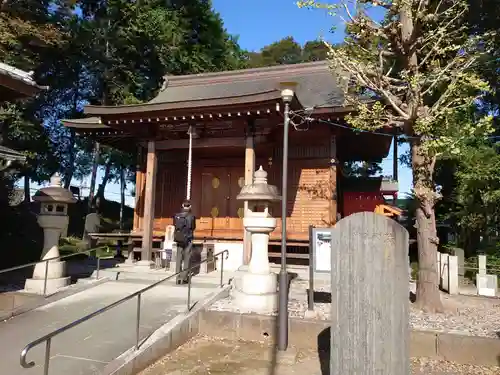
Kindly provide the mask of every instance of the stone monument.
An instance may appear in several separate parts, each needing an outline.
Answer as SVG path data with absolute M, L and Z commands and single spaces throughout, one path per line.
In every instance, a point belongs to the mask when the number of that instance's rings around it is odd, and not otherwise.
M 69 285 L 70 281 L 70 277 L 65 277 L 65 262 L 58 259 L 60 255 L 58 245 L 61 234 L 64 229 L 68 225 L 69 219 L 67 212 L 68 208 L 68 204 L 77 202 L 70 191 L 62 187 L 61 179 L 57 173 L 50 179 L 50 186 L 41 189 L 33 196 L 33 200 L 41 203 L 40 212 L 38 216 L 38 222 L 40 226 L 44 231 L 44 242 L 41 260 L 53 259 L 48 261 L 39 263 L 34 268 L 33 278 L 26 280 L 25 289 L 27 292 L 39 294 L 50 294 L 65 286 Z
M 243 219 L 243 226 L 250 235 L 252 250 L 250 261 L 247 270 L 241 274 L 241 278 L 236 280 L 232 295 L 235 304 L 242 310 L 259 313 L 274 312 L 277 308 L 277 275 L 271 272 L 268 257 L 269 234 L 275 230 L 277 223 L 276 218 L 272 217 L 269 211 L 269 206 L 271 202 L 279 201 L 281 198 L 276 187 L 267 183 L 267 173 L 261 167 L 254 174 L 254 182 L 243 187 L 236 199 L 249 202 L 249 207 Z
M 339 221 L 332 230 L 331 248 L 332 252 L 331 283 L 332 299 L 331 344 L 329 369 L 332 375 L 410 375 L 409 336 L 409 283 L 408 262 L 409 240 L 408 232 L 394 220 L 381 215 L 369 212 L 361 212 L 346 217 Z

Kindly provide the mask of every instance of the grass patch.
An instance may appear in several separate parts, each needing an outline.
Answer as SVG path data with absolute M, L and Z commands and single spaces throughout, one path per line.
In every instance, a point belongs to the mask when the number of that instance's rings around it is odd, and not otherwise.
M 65 238 L 61 238 L 59 246 L 59 251 L 61 256 L 66 256 L 74 254 L 79 254 L 68 258 L 74 260 L 82 260 L 90 257 L 109 258 L 115 256 L 115 246 L 108 244 L 104 244 L 92 249 L 87 250 L 85 242 L 77 238 L 73 237 L 69 237 Z

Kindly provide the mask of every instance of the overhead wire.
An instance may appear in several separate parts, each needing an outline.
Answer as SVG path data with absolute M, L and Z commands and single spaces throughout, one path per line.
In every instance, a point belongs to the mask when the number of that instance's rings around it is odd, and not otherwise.
M 291 111 L 290 115 L 291 119 L 291 123 L 297 131 L 304 131 L 309 130 L 310 124 L 313 122 L 323 123 L 326 124 L 351 131 L 355 133 L 362 133 L 389 137 L 393 138 L 395 137 L 402 140 L 406 140 L 406 141 L 423 139 L 428 140 L 437 140 L 445 138 L 443 137 L 415 136 L 411 136 L 402 134 L 396 134 L 384 132 L 373 130 L 368 130 L 355 128 L 348 125 L 342 124 L 338 122 L 334 122 L 330 120 L 326 120 L 314 117 L 301 115 L 302 110 L 297 111 Z M 500 139 L 500 135 L 492 135 L 484 137 L 485 139 L 492 140 Z M 302 121 L 299 123 L 293 121 L 295 118 L 299 118 Z M 307 129 L 302 128 L 300 127 L 307 123 Z M 475 139 L 475 137 L 471 136 L 470 139 Z M 313 111 L 309 108 L 308 110 Z

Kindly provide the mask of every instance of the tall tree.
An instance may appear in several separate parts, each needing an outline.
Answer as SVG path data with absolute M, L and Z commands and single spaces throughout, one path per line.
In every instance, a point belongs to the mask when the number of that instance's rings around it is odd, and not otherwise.
M 302 61 L 307 62 L 327 60 L 329 49 L 327 45 L 323 41 L 319 40 L 315 40 L 313 41 L 309 41 L 305 43 L 302 52 Z
M 491 116 L 471 118 L 470 111 L 475 111 L 477 102 L 489 88 L 474 70 L 481 56 L 483 35 L 469 36 L 465 23 L 468 8 L 465 0 L 444 0 L 437 2 L 426 0 L 391 1 L 387 0 L 368 1 L 362 0 L 353 5 L 344 0 L 335 5 L 325 5 L 332 10 L 343 13 L 347 35 L 344 48 L 330 48 L 331 62 L 343 83 L 349 82 L 351 86 L 346 96 L 347 102 L 357 108 L 357 112 L 347 118 L 353 127 L 366 129 L 395 128 L 410 139 L 414 192 L 418 205 L 416 217 L 419 264 L 419 277 L 417 285 L 417 304 L 425 310 L 433 311 L 442 310 L 436 268 L 436 255 L 438 242 L 434 207 L 440 196 L 434 185 L 434 172 L 437 158 L 446 153 L 459 154 L 464 146 L 464 141 L 474 137 L 480 137 L 491 132 Z M 386 11 L 385 21 L 381 24 L 368 15 L 374 5 L 383 7 Z M 313 1 L 305 1 L 301 6 L 322 6 Z
M 236 39 L 227 33 L 220 17 L 211 7 L 211 2 L 202 0 L 179 1 L 145 0 L 133 2 L 127 0 L 83 1 L 78 2 L 83 18 L 89 25 L 92 35 L 88 55 L 83 61 L 89 61 L 86 65 L 90 67 L 82 78 L 92 77 L 94 89 L 89 91 L 87 100 L 94 104 L 116 105 L 138 103 L 153 99 L 162 84 L 164 74 L 184 74 L 208 71 L 229 70 L 241 67 L 241 52 Z M 103 196 L 107 182 L 120 180 L 121 172 L 124 167 L 127 171 L 134 170 L 135 162 L 131 156 L 102 146 L 102 156 L 98 158 L 104 171 L 104 175 L 96 195 Z

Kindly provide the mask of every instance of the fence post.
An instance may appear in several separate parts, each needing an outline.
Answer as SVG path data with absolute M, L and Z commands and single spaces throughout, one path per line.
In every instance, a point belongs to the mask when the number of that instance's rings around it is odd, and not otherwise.
M 453 256 L 449 255 L 448 258 L 448 291 L 450 295 L 455 295 L 459 294 L 459 286 L 458 263 L 458 256 Z
M 224 286 L 223 285 L 223 276 L 224 266 L 224 262 L 225 252 L 222 252 L 221 255 L 221 270 L 220 283 L 220 287 Z
M 96 280 L 100 279 L 99 278 L 100 264 L 100 257 L 99 257 L 96 249 L 97 265 L 96 276 Z
M 478 258 L 478 274 L 482 275 L 486 275 L 487 271 L 486 270 L 486 263 L 487 265 L 486 259 L 486 255 L 479 255 Z
M 140 319 L 141 299 L 141 294 L 138 294 L 137 297 L 137 302 L 136 321 L 136 343 L 135 348 L 137 351 L 139 347 L 140 333 Z
M 449 292 L 449 254 L 443 253 L 441 253 L 441 277 L 440 281 L 441 283 L 441 287 L 444 291 Z
M 46 295 L 47 288 L 48 270 L 49 260 L 46 260 L 45 263 L 44 283 L 43 292 L 44 298 Z

